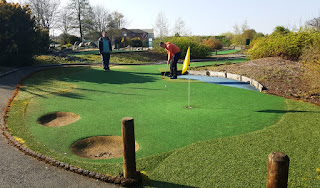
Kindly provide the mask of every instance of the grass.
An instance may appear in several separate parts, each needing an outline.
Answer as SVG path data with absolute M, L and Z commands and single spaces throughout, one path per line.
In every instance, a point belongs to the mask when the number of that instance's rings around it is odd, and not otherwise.
M 198 187 L 239 187 L 265 187 L 267 174 L 267 158 L 270 153 L 274 151 L 281 151 L 286 153 L 290 158 L 289 183 L 289 187 L 320 187 L 320 175 L 318 171 L 320 164 L 320 159 L 318 143 L 320 130 L 319 126 L 320 116 L 320 107 L 311 104 L 288 100 L 288 109 L 283 111 L 267 111 L 261 113 L 283 113 L 284 115 L 281 120 L 273 126 L 251 133 L 197 143 L 175 151 L 163 162 L 149 175 L 156 185 L 158 181 Z
M 122 171 L 121 159 L 107 160 L 88 160 L 73 156 L 67 148 L 75 140 L 93 135 L 120 134 L 120 121 L 123 116 L 131 116 L 135 118 L 137 142 L 143 147 L 137 153 L 137 169 L 146 171 L 150 178 L 147 187 L 176 187 L 183 186 L 206 187 L 265 187 L 267 171 L 267 155 L 274 151 L 283 151 L 291 158 L 289 177 L 289 187 L 319 187 L 320 175 L 316 168 L 320 168 L 318 142 L 320 129 L 318 125 L 320 118 L 320 108 L 311 104 L 299 102 L 255 92 L 198 82 L 192 82 L 192 95 L 191 104 L 194 108 L 189 111 L 185 108 L 185 95 L 186 81 L 182 80 L 173 81 L 168 79 L 162 80 L 158 70 L 164 69 L 165 64 L 156 66 L 131 66 L 113 67 L 114 71 L 107 75 L 99 69 L 92 68 L 58 69 L 42 72 L 26 81 L 9 114 L 8 124 L 13 134 L 24 141 L 27 146 L 66 162 L 89 169 L 114 175 Z M 69 111 L 70 109 L 80 115 L 83 121 L 65 127 L 57 128 L 45 128 L 34 123 L 37 117 L 48 112 L 57 111 Z M 202 66 L 202 63 L 192 65 Z
M 241 52 L 241 50 L 224 50 L 222 51 L 218 51 L 217 55 L 222 55 L 231 54 L 239 52 Z M 216 52 L 211 52 L 210 56 L 211 55 L 216 55 Z
M 157 62 L 160 60 L 153 58 L 154 57 L 152 52 L 127 52 L 123 53 L 122 51 L 114 51 L 111 55 L 110 59 L 110 63 L 123 64 L 148 64 L 151 62 Z M 84 52 L 71 54 L 68 55 L 71 57 L 76 57 L 76 58 L 86 62 L 93 63 L 101 63 L 101 56 L 99 55 L 99 51 L 88 51 Z M 166 57 L 164 55 L 163 59 L 164 61 Z
M 260 129 L 274 123 L 280 116 L 276 114 L 263 114 L 254 112 L 270 107 L 281 110 L 283 106 L 281 98 L 266 95 L 256 92 L 249 91 L 198 82 L 193 83 L 192 99 L 193 110 L 186 109 L 186 91 L 187 81 L 183 80 L 172 81 L 168 79 L 162 80 L 158 70 L 166 65 L 159 66 L 119 67 L 114 67 L 114 71 L 107 74 L 99 69 L 72 69 L 73 71 L 66 69 L 56 69 L 54 76 L 46 80 L 48 73 L 43 71 L 38 77 L 31 78 L 25 83 L 18 98 L 15 102 L 17 109 L 12 106 L 13 112 L 20 112 L 20 117 L 25 115 L 26 119 L 9 118 L 9 124 L 16 124 L 17 127 L 11 126 L 12 132 L 15 136 L 23 138 L 28 146 L 36 148 L 37 151 L 46 152 L 59 158 L 64 153 L 73 159 L 88 162 L 74 156 L 69 150 L 70 145 L 78 139 L 100 134 L 121 135 L 118 124 L 122 117 L 131 116 L 135 118 L 137 126 L 137 140 L 145 150 L 137 151 L 137 157 L 141 158 L 171 151 L 199 141 L 240 134 Z M 82 116 L 82 122 L 61 128 L 50 128 L 41 126 L 36 123 L 37 118 L 52 111 L 72 111 Z M 102 163 L 119 162 L 122 160 L 114 159 Z M 213 109 L 210 101 L 219 101 Z M 24 137 L 26 131 L 30 132 L 30 138 Z M 219 93 L 227 93 L 224 98 L 219 97 Z M 96 115 L 101 113 L 107 113 L 101 117 Z M 173 121 L 176 126 L 169 128 Z M 174 109 L 175 117 L 170 116 Z M 238 115 L 231 119 L 232 114 Z M 248 101 L 247 96 L 252 96 Z M 50 132 L 50 137 L 45 133 Z M 260 101 L 258 106 L 256 100 Z M 156 103 L 157 108 L 153 108 Z M 216 114 L 213 118 L 211 114 Z M 156 130 L 153 125 L 157 125 Z M 175 141 L 179 137 L 179 142 Z

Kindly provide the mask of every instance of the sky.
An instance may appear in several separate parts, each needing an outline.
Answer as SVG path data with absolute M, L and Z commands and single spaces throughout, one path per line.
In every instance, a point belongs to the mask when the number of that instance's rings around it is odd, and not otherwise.
M 123 14 L 128 24 L 127 29 L 150 29 L 154 28 L 157 17 L 160 12 L 164 14 L 168 21 L 169 29 L 169 33 L 172 34 L 175 22 L 179 17 L 183 20 L 187 28 L 191 31 L 192 35 L 219 35 L 223 33 L 234 31 L 233 26 L 237 25 L 241 25 L 246 21 L 249 28 L 265 34 L 271 34 L 276 26 L 283 26 L 290 29 L 299 28 L 304 26 L 306 21 L 315 18 L 320 17 L 320 0 L 218 0 L 198 0 L 194 1 L 180 0 L 162 0 L 158 1 L 144 0 L 89 0 L 92 6 L 101 5 L 110 12 L 117 11 Z M 23 3 L 25 0 L 8 0 L 8 2 L 18 2 Z M 60 0 L 62 5 L 66 4 L 67 0 Z

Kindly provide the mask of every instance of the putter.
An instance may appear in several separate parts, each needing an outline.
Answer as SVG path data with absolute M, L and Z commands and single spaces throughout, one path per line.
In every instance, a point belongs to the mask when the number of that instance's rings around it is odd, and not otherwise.
M 165 77 L 168 65 L 168 61 L 167 63 L 164 74 L 162 78 L 163 80 L 164 78 Z

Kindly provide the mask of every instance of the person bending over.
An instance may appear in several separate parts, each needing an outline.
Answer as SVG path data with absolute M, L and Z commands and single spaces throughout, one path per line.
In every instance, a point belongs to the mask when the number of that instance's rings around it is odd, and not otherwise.
M 174 44 L 169 42 L 165 43 L 164 42 L 160 42 L 160 46 L 166 50 L 168 54 L 168 62 L 166 63 L 170 63 L 170 76 L 169 74 L 170 79 L 177 79 L 177 64 L 179 59 L 181 55 L 181 53 L 179 47 Z

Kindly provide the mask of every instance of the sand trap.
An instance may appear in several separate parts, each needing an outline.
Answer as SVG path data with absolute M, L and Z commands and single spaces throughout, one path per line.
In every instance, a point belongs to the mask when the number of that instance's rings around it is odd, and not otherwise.
M 43 116 L 39 118 L 37 122 L 45 126 L 52 127 L 59 127 L 68 125 L 75 122 L 80 119 L 80 115 L 79 117 L 77 114 L 69 112 L 53 112 L 55 113 L 50 113 Z
M 91 137 L 79 140 L 72 145 L 70 150 L 76 155 L 80 157 L 91 159 L 105 159 L 118 158 L 123 156 L 122 136 L 97 136 L 95 137 Z M 136 151 L 140 148 L 137 142 L 135 144 L 135 149 Z

